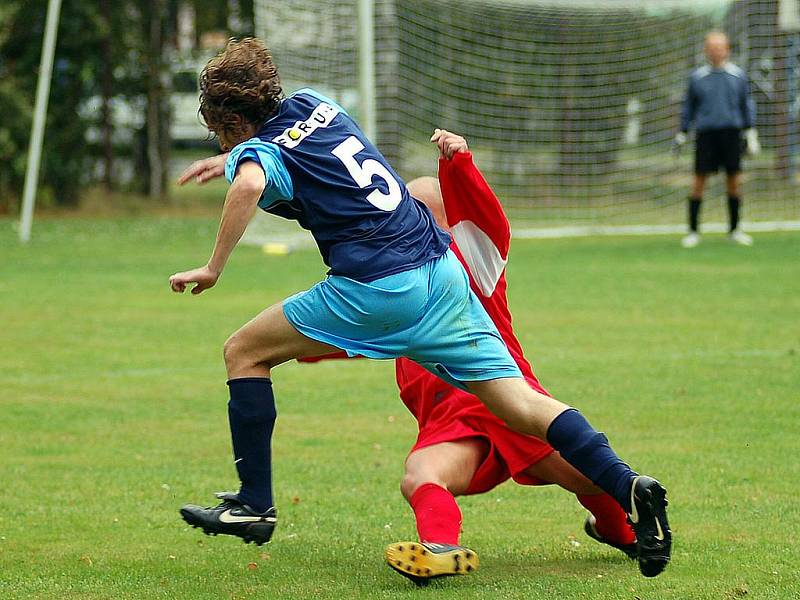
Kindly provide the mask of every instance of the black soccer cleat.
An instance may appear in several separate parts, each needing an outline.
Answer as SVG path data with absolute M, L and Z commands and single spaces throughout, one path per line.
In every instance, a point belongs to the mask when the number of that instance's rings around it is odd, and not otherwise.
M 655 577 L 663 571 L 670 560 L 672 536 L 667 519 L 666 508 L 668 504 L 665 488 L 656 480 L 647 476 L 639 476 L 634 478 L 631 491 L 631 512 L 627 517 L 636 534 L 640 572 L 646 577 Z
M 204 508 L 193 504 L 184 505 L 180 510 L 181 515 L 186 522 L 196 528 L 201 528 L 206 535 L 214 535 L 222 534 L 238 536 L 243 539 L 246 544 L 253 542 L 259 546 L 269 541 L 276 526 L 277 514 L 276 508 L 272 507 L 262 513 L 257 512 L 247 505 L 240 502 L 235 492 L 221 492 L 214 495 L 223 501 L 217 506 Z
M 399 542 L 388 546 L 385 553 L 387 564 L 396 571 L 419 586 L 426 586 L 433 578 L 455 575 L 463 575 L 474 571 L 478 568 L 479 562 L 476 552 L 460 546 L 433 543 L 405 542 Z
M 584 530 L 587 535 L 600 543 L 608 545 L 624 553 L 629 559 L 635 559 L 639 556 L 636 542 L 629 544 L 619 544 L 603 537 L 596 529 L 596 518 L 590 513 L 587 517 L 584 524 Z

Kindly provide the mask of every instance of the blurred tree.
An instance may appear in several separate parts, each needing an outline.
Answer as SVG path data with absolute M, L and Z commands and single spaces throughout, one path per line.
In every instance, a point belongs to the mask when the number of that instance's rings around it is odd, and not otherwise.
M 177 16 L 181 5 L 192 4 L 197 16 L 195 42 L 204 31 L 219 31 L 233 35 L 247 35 L 253 32 L 253 0 L 122 0 L 112 3 L 105 0 L 63 0 L 57 42 L 40 177 L 43 199 L 57 204 L 76 205 L 83 186 L 99 178 L 108 190 L 120 185 L 121 154 L 133 153 L 134 188 L 154 198 L 165 198 L 168 180 L 171 82 L 170 69 L 177 59 Z M 1 0 L 0 5 L 0 112 L 4 117 L 0 122 L 0 213 L 15 207 L 22 190 L 47 0 Z M 126 147 L 119 130 L 125 126 L 135 127 L 133 148 Z M 92 126 L 99 132 L 96 144 L 87 143 L 87 130 Z M 118 115 L 121 106 L 133 123 L 122 124 Z M 234 24 L 238 31 L 227 30 Z
M 101 138 L 103 165 L 103 182 L 107 191 L 111 191 L 115 184 L 113 175 L 114 159 L 113 137 L 114 129 L 111 104 L 113 95 L 114 84 L 113 80 L 114 62 L 113 54 L 114 42 L 114 12 L 110 3 L 99 0 L 100 52 L 100 78 L 101 98 L 100 121 Z
M 100 34 L 96 6 L 92 3 L 66 1 L 64 6 L 59 27 L 42 159 L 41 178 L 43 192 L 58 204 L 76 205 L 81 185 L 87 180 L 90 166 L 89 153 L 84 140 L 86 121 L 79 113 L 80 102 L 91 93 L 93 82 L 91 63 L 99 53 Z M 4 117 L 0 125 L 0 152 L 6 160 L 0 161 L 0 206 L 5 205 L 6 210 L 18 200 L 22 187 L 35 90 L 47 4 L 46 0 L 5 0 L 0 11 L 0 108 Z
M 254 34 L 254 0 L 186 0 L 194 5 L 196 17 L 196 26 L 199 34 L 212 31 L 222 31 L 234 37 L 240 37 Z
M 144 85 L 146 96 L 145 146 L 146 150 L 142 184 L 151 198 L 161 198 L 166 196 L 169 158 L 169 132 L 170 110 L 169 106 L 170 82 L 167 72 L 165 57 L 168 20 L 167 0 L 141 0 L 141 24 L 144 29 L 143 41 Z

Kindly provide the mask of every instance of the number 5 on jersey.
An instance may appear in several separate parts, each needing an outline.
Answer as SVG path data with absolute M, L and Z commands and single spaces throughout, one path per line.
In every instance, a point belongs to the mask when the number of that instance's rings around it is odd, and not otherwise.
M 384 193 L 379 189 L 375 189 L 366 196 L 367 201 L 379 209 L 385 211 L 394 211 L 402 200 L 402 191 L 399 183 L 387 168 L 377 160 L 370 158 L 359 164 L 355 157 L 356 154 L 364 149 L 364 145 L 355 136 L 351 136 L 332 150 L 332 154 L 342 162 L 358 186 L 363 189 L 373 184 L 373 178 L 377 176 L 384 180 L 388 187 L 388 193 Z

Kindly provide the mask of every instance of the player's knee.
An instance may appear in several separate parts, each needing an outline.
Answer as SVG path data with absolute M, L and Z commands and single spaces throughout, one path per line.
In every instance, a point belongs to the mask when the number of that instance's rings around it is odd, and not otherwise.
M 431 472 L 420 470 L 407 468 L 400 485 L 401 494 L 409 501 L 418 488 L 425 484 L 434 484 L 444 488 L 448 489 L 446 482 L 440 477 Z
M 253 366 L 252 354 L 251 350 L 238 333 L 234 333 L 225 342 L 223 348 L 223 356 L 226 367 L 229 373 L 238 371 Z
M 403 477 L 400 484 L 400 490 L 402 494 L 407 501 L 410 501 L 411 498 L 418 485 L 415 478 L 407 472 L 406 472 Z
M 229 371 L 237 364 L 240 354 L 240 346 L 237 341 L 235 333 L 229 337 L 225 342 L 223 346 L 223 356 L 225 364 Z

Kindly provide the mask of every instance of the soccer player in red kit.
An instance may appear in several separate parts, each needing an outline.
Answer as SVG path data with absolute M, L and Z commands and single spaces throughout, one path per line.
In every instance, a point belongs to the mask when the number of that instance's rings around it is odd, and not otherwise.
M 478 567 L 477 553 L 459 545 L 461 514 L 454 496 L 483 493 L 510 478 L 523 485 L 557 484 L 576 494 L 580 503 L 590 511 L 584 526 L 587 534 L 626 553 L 629 557 L 636 557 L 635 535 L 620 505 L 585 478 L 546 443 L 537 438 L 512 431 L 502 420 L 492 414 L 475 396 L 446 383 L 412 361 L 401 357 L 396 362 L 396 373 L 401 399 L 419 422 L 419 436 L 406 461 L 401 490 L 414 512 L 420 542 L 393 543 L 386 549 L 386 560 L 393 569 L 421 585 L 438 576 L 464 574 Z M 475 165 L 464 138 L 438 128 L 431 139 L 440 149 L 439 178 L 421 178 L 407 184 L 413 196 L 427 204 L 439 224 L 449 230 L 453 239 L 451 247 L 468 272 L 470 285 L 489 314 L 528 384 L 539 393 L 548 394 L 535 376 L 514 332 L 507 300 L 505 270 L 510 241 L 510 227 L 504 209 Z

